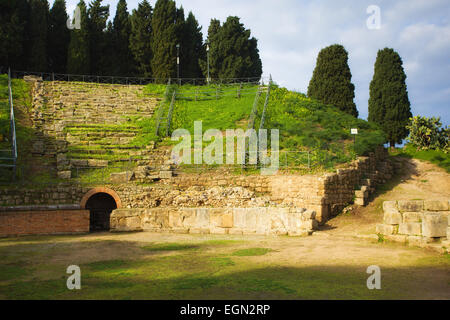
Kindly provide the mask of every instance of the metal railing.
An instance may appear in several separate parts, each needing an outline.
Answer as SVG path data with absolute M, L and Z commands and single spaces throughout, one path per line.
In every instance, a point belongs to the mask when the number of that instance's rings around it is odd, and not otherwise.
M 12 168 L 13 173 L 12 178 L 13 182 L 15 180 L 16 176 L 17 152 L 17 144 L 15 124 L 14 108 L 12 90 L 11 73 L 9 68 L 8 71 L 8 102 L 10 110 L 10 126 L 11 146 L 11 150 L 0 150 L 0 154 L 2 153 L 11 154 L 4 156 L 0 155 L 0 159 L 8 163 L 0 163 L 0 167 L 7 168 Z

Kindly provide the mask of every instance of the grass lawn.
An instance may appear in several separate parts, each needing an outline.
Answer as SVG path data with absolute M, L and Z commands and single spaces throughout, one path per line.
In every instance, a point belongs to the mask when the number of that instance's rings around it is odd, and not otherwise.
M 394 299 L 417 298 L 448 298 L 450 257 L 430 253 L 418 249 L 389 244 L 325 239 L 312 236 L 304 238 L 244 236 L 181 235 L 144 233 L 114 234 L 105 233 L 75 236 L 50 236 L 0 239 L 0 299 L 7 299 Z M 367 290 L 367 266 L 378 264 L 382 271 L 382 290 Z M 78 265 L 81 269 L 81 290 L 68 290 L 66 268 L 70 265 Z

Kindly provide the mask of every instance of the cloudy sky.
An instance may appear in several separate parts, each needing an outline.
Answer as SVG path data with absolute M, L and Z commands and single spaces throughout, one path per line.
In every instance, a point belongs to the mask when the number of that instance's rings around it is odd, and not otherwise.
M 186 13 L 192 11 L 202 26 L 205 37 L 211 17 L 223 21 L 230 15 L 239 16 L 245 27 L 251 29 L 253 36 L 257 38 L 265 76 L 271 75 L 277 83 L 290 89 L 305 93 L 315 65 L 317 55 L 320 49 L 335 43 L 343 44 L 349 53 L 349 62 L 356 90 L 355 102 L 362 118 L 366 119 L 369 94 L 369 86 L 373 73 L 373 67 L 378 50 L 387 47 L 394 48 L 402 57 L 407 78 L 408 91 L 414 115 L 441 116 L 444 125 L 450 125 L 450 24 L 449 20 L 450 0 L 386 0 L 382 1 L 370 0 L 319 0 L 315 1 L 291 0 L 177 0 L 177 6 L 183 5 Z M 380 7 L 380 29 L 368 29 L 367 21 L 374 13 L 367 13 L 367 8 L 372 5 Z M 111 17 L 115 14 L 116 0 L 104 0 L 104 4 L 110 4 Z M 67 0 L 68 9 L 71 13 L 79 0 Z M 137 7 L 138 0 L 127 0 L 129 11 Z M 156 0 L 149 0 L 153 7 Z

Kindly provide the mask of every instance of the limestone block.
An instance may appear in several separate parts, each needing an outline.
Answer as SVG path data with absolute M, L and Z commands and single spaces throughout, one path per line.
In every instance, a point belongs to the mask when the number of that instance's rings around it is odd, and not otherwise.
M 354 201 L 354 203 L 355 205 L 364 206 L 366 205 L 366 198 L 356 198 Z
M 395 225 L 381 224 L 377 224 L 376 229 L 376 233 L 382 234 L 385 235 L 389 235 L 396 234 L 397 232 L 397 226 Z
M 450 227 L 447 227 L 446 235 L 448 240 L 450 240 Z
M 399 226 L 398 232 L 399 234 L 416 235 L 420 235 L 422 234 L 421 225 L 423 225 L 419 222 L 408 222 L 406 223 L 401 223 Z
M 90 167 L 107 167 L 108 165 L 108 160 L 90 159 L 87 160 L 87 165 Z
M 424 203 L 424 209 L 427 211 L 448 211 L 449 209 L 449 205 L 448 201 L 430 200 L 425 200 Z
M 159 176 L 162 179 L 168 179 L 172 178 L 173 174 L 173 172 L 171 171 L 160 171 Z
M 209 229 L 210 226 L 209 221 L 210 223 L 209 210 L 211 209 L 207 208 L 198 208 L 196 209 L 195 218 L 195 228 L 202 228 Z
M 221 220 L 221 227 L 224 228 L 232 228 L 233 226 L 233 215 L 231 211 L 230 213 L 226 213 L 222 215 Z
M 402 212 L 406 211 L 409 212 L 419 212 L 423 210 L 423 205 L 424 201 L 422 200 L 399 200 L 398 203 L 398 209 Z
M 308 220 L 315 219 L 316 215 L 316 212 L 313 210 L 308 210 L 304 211 L 301 215 L 303 220 Z
M 448 223 L 446 216 L 438 213 L 426 213 L 423 215 L 422 226 L 422 233 L 424 237 L 446 237 L 447 233 L 447 229 Z
M 397 225 L 401 223 L 402 223 L 402 217 L 401 213 L 398 210 L 390 209 L 384 212 L 384 218 L 383 220 L 385 224 L 393 225 Z
M 58 171 L 58 178 L 63 179 L 70 179 L 71 177 L 71 171 L 69 170 L 67 171 Z
M 246 212 L 245 208 L 234 208 L 233 211 L 233 229 L 237 228 L 240 229 L 244 228 L 245 226 L 245 222 Z
M 125 183 L 131 180 L 133 172 L 121 172 L 119 173 L 111 173 L 110 176 L 110 182 L 116 184 Z
M 86 167 L 88 165 L 88 161 L 84 159 L 71 159 L 70 162 L 73 166 L 80 167 Z
M 356 190 L 355 193 L 356 198 L 367 198 L 369 194 L 369 192 L 366 188 L 366 190 L 362 191 L 364 190 Z
M 386 235 L 386 239 L 392 241 L 402 243 L 406 243 L 407 241 L 407 235 L 400 235 L 396 234 L 394 235 Z
M 408 235 L 407 240 L 410 245 L 416 246 L 420 246 L 423 242 L 423 241 L 421 236 L 409 236 Z
M 403 223 L 416 222 L 422 222 L 422 218 L 423 214 L 422 212 L 404 212 L 402 213 L 403 219 Z
M 383 210 L 384 212 L 389 211 L 397 211 L 397 201 L 384 201 L 383 204 Z

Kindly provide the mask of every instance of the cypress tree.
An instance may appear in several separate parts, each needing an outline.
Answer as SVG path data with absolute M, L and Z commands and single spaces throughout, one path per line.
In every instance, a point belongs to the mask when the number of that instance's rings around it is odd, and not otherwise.
M 26 62 L 27 58 L 26 43 L 28 43 L 26 30 L 28 18 L 29 10 L 28 2 L 25 0 L 15 0 L 11 1 L 0 1 L 0 43 L 2 44 L 0 47 L 0 59 L 2 67 L 10 67 L 16 69 L 24 70 L 27 69 Z
M 102 4 L 102 0 L 95 0 L 90 3 L 88 11 L 89 19 L 89 29 L 90 55 L 90 65 L 91 73 L 95 75 L 107 74 L 111 74 L 113 70 L 112 66 L 107 64 L 107 62 L 111 53 L 106 50 L 108 46 L 108 41 L 112 41 L 112 39 L 107 37 L 104 31 L 107 26 L 107 21 L 109 14 L 109 5 L 103 6 Z
M 49 18 L 48 51 L 49 70 L 53 72 L 64 73 L 66 72 L 68 48 L 70 40 L 70 34 L 66 24 L 68 17 L 66 11 L 66 4 L 65 0 L 55 0 L 55 1 L 50 11 Z
M 90 74 L 90 61 L 89 28 L 89 24 L 86 5 L 84 1 L 80 0 L 78 6 L 80 9 L 81 24 L 81 29 L 76 29 L 70 30 L 70 40 L 68 52 L 67 72 L 73 74 L 84 74 L 82 75 Z
M 210 78 L 219 78 L 219 74 L 220 62 L 223 58 L 222 53 L 219 49 L 219 44 L 220 42 L 218 38 L 221 27 L 220 20 L 216 19 L 211 19 L 210 24 L 208 28 L 207 44 L 204 46 L 209 45 L 209 72 Z M 199 64 L 202 70 L 205 79 L 208 75 L 208 70 L 207 57 L 200 58 Z
M 136 63 L 139 75 L 146 77 L 150 77 L 152 74 L 151 68 L 152 52 L 151 44 L 152 34 L 152 8 L 150 4 L 147 0 L 145 0 L 141 3 L 139 3 L 137 10 L 135 8 L 131 17 L 131 30 L 129 47 Z
M 403 139 L 407 137 L 408 133 L 406 126 L 409 122 L 409 118 L 412 117 L 406 83 L 406 76 L 402 64 L 402 60 L 398 53 L 388 47 L 378 51 L 374 69 L 374 73 L 373 78 L 370 84 L 370 96 L 368 106 L 369 111 L 368 120 L 380 124 L 386 134 L 391 147 L 395 147 L 395 143 L 401 143 Z
M 114 63 L 113 68 L 113 74 L 116 75 L 127 76 L 131 74 L 132 64 L 132 58 L 129 46 L 131 27 L 129 15 L 127 8 L 127 4 L 125 0 L 120 0 L 117 5 L 116 13 L 114 18 L 112 27 L 114 48 L 113 49 L 113 59 Z
M 152 48 L 153 56 L 151 64 L 154 77 L 165 81 L 168 77 L 176 78 L 176 52 L 177 36 L 176 19 L 177 15 L 175 2 L 171 0 L 159 0 L 156 2 L 152 22 Z
M 210 73 L 211 77 L 227 78 L 260 77 L 262 73 L 262 65 L 257 47 L 257 40 L 254 38 L 250 38 L 251 32 L 249 29 L 245 29 L 239 18 L 230 16 L 221 27 L 219 20 L 212 20 L 208 32 L 208 39 L 210 46 Z M 203 60 L 201 64 L 204 75 L 206 65 Z
M 177 77 L 187 77 L 183 71 L 188 62 L 186 55 L 186 49 L 189 44 L 187 43 L 187 39 L 185 19 L 184 9 L 182 6 L 176 10 L 176 46 L 179 45 L 179 49 L 178 49 L 176 54 L 179 55 L 179 66 L 177 64 L 177 68 L 179 67 L 179 76 L 177 70 Z
M 36 71 L 43 72 L 47 71 L 47 53 L 48 25 L 49 5 L 47 0 L 30 0 L 30 13 L 29 28 L 30 42 L 29 61 L 28 66 L 30 71 Z
M 201 26 L 199 26 L 198 22 L 192 12 L 189 12 L 188 16 L 185 23 L 184 30 L 184 35 L 182 43 L 183 60 L 181 65 L 182 69 L 182 73 L 183 77 L 190 78 L 198 78 L 202 77 L 202 73 L 199 64 L 199 59 L 204 58 L 204 54 L 203 37 L 201 30 Z
M 335 44 L 325 48 L 320 51 L 317 60 L 313 75 L 308 87 L 308 96 L 324 103 L 333 105 L 337 107 L 341 110 L 356 117 L 359 115 L 355 104 L 353 100 L 355 96 L 354 90 L 355 88 L 351 81 L 352 76 L 348 64 L 348 53 L 342 45 Z

